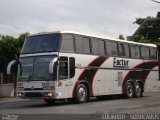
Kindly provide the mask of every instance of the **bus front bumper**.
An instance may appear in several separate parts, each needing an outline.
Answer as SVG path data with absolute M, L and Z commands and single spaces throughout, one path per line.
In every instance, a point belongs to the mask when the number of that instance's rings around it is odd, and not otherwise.
M 56 95 L 55 91 L 44 91 L 46 92 L 42 91 L 18 91 L 17 94 L 18 97 L 25 98 L 35 98 L 48 99 L 55 99 L 57 95 Z

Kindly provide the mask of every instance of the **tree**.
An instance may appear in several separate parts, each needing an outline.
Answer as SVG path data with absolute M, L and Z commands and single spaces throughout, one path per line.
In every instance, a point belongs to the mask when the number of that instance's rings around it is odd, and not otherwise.
M 125 40 L 124 36 L 121 34 L 120 34 L 118 38 L 121 40 Z
M 9 62 L 14 59 L 18 59 L 20 52 L 21 49 L 24 41 L 27 36 L 30 34 L 28 33 L 23 33 L 17 38 L 12 37 L 14 36 L 4 35 L 0 35 L 0 73 L 3 74 L 3 75 L 5 79 L 6 77 L 6 69 Z M 7 81 L 6 79 L 5 80 L 4 82 L 8 82 Z
M 137 18 L 135 22 L 133 22 L 139 25 L 141 25 L 141 27 L 137 34 L 134 37 L 134 41 L 144 43 L 152 43 L 157 45 L 159 53 L 160 53 L 160 19 L 158 18 L 150 17 L 146 17 L 148 18 Z

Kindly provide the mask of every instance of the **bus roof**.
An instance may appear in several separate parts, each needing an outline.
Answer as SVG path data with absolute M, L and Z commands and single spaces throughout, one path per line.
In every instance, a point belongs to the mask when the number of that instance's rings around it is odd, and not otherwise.
M 32 36 L 43 35 L 47 34 L 60 33 L 66 33 L 80 35 L 91 37 L 100 38 L 98 39 L 102 39 L 106 40 L 104 39 L 109 40 L 118 41 L 128 43 L 141 45 L 153 47 L 158 47 L 154 44 L 148 43 L 140 43 L 131 41 L 123 40 L 112 38 L 107 37 L 103 36 L 92 35 L 90 34 L 83 33 L 71 31 L 56 31 L 52 32 L 43 32 L 35 34 L 29 35 Z

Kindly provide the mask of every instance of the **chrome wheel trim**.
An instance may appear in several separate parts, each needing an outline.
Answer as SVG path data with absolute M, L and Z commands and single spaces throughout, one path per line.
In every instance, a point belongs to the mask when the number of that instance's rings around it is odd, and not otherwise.
M 80 101 L 84 101 L 86 97 L 86 92 L 84 88 L 80 87 L 78 91 L 78 94 Z
M 131 86 L 128 86 L 127 90 L 128 94 L 130 97 L 133 96 L 133 90 Z

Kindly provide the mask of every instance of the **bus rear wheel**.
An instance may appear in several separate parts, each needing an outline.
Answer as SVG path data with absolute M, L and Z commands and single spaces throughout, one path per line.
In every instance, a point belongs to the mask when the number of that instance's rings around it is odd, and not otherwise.
M 127 82 L 126 85 L 126 97 L 129 98 L 133 98 L 134 94 L 134 88 L 132 83 L 131 82 Z
M 136 82 L 135 85 L 135 95 L 133 96 L 137 97 L 135 98 L 142 97 L 142 87 L 140 83 L 138 82 Z
M 87 87 L 83 84 L 79 84 L 76 91 L 76 103 L 85 103 L 87 101 L 88 97 Z

